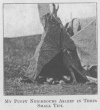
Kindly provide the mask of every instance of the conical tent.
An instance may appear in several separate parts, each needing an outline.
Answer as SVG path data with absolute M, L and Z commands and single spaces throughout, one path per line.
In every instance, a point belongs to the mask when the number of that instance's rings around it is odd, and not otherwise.
M 52 23 L 49 23 L 49 21 L 48 20 L 48 24 L 51 24 L 50 25 L 48 30 L 44 32 L 41 38 L 41 40 L 38 46 L 37 47 L 36 51 L 32 60 L 30 63 L 29 67 L 27 71 L 27 74 L 26 74 L 31 80 L 34 76 L 34 80 L 36 75 L 37 78 L 37 76 L 40 72 L 44 66 L 45 65 L 56 55 L 61 51 L 60 44 L 59 45 L 60 41 L 60 37 L 61 29 L 60 27 L 59 29 L 60 25 L 58 26 L 54 25 L 56 26 L 53 26 Z
M 97 65 L 97 44 L 96 29 L 96 19 L 95 19 L 92 21 L 80 31 L 75 35 L 72 37 L 73 40 L 77 48 L 77 51 L 79 55 L 81 61 L 83 65 L 91 65 L 89 66 Z
M 35 80 L 39 74 L 44 70 L 42 69 L 47 70 L 44 72 L 50 72 L 50 71 L 55 73 L 57 69 L 62 72 L 60 72 L 61 75 L 63 71 L 61 70 L 68 69 L 71 67 L 77 71 L 77 73 L 81 75 L 83 78 L 87 80 L 86 76 L 85 75 L 85 71 L 82 67 L 76 51 L 76 47 L 73 41 L 69 36 L 64 28 L 61 28 L 60 23 L 53 17 L 50 16 L 52 15 L 48 12 L 47 14 L 43 15 L 43 18 L 45 22 L 45 24 L 44 26 L 46 27 L 40 41 L 39 45 L 38 45 L 35 53 L 34 56 L 31 61 L 28 70 L 27 68 L 26 76 L 30 78 L 31 80 Z

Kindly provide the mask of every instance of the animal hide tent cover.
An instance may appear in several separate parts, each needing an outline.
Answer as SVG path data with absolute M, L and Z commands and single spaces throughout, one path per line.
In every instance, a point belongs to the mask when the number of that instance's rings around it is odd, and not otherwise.
M 27 71 L 26 74 L 27 72 L 26 76 L 33 80 L 34 79 L 36 78 L 44 66 L 56 55 L 61 51 L 61 48 L 59 44 L 60 40 L 60 38 L 61 28 L 59 28 L 60 26 L 50 24 L 48 29 L 46 33 L 44 30 L 44 33 L 42 35 L 41 40 L 39 44 L 36 49 L 34 56 L 31 61 Z M 48 23 L 50 23 L 49 20 Z
M 63 67 L 64 65 L 66 69 L 71 67 L 75 69 L 73 70 L 76 70 L 78 74 L 80 74 L 83 78 L 87 80 L 86 76 L 86 72 L 81 65 L 80 60 L 77 54 L 76 47 L 76 45 L 78 49 L 78 45 L 76 44 L 80 44 L 76 41 L 78 41 L 78 37 L 81 37 L 79 36 L 74 37 L 73 35 L 73 41 L 67 33 L 65 29 L 66 28 L 61 28 L 60 24 L 53 16 L 51 17 L 50 11 L 47 10 L 45 13 L 45 15 L 41 13 L 40 19 L 42 24 L 45 28 L 43 29 L 45 29 L 42 35 L 41 40 L 39 44 L 36 49 L 34 56 L 31 60 L 30 64 L 26 72 L 26 77 L 28 77 L 32 80 L 35 80 L 39 74 L 40 74 L 44 67 L 49 67 L 52 71 L 52 67 L 58 69 L 54 66 L 55 67 L 51 66 L 51 68 L 50 65 L 56 64 L 57 67 L 61 67 L 57 65 L 61 65 L 60 63 L 63 63 Z M 59 61 L 57 61 L 57 57 L 59 58 L 62 59 L 62 60 L 57 63 L 55 63 Z M 90 32 L 87 34 L 91 33 L 91 29 Z M 61 55 L 61 57 L 58 57 L 58 56 Z M 63 54 L 60 54 L 61 52 Z M 41 10 L 40 12 L 42 12 Z M 74 42 L 75 40 L 75 44 Z M 61 72 L 60 74 L 62 74 Z
M 76 51 L 76 47 L 72 39 L 71 40 L 65 29 L 60 27 L 60 25 L 53 16 L 52 18 L 51 15 L 46 15 L 46 22 L 47 26 L 46 29 L 43 34 L 41 38 L 41 40 L 38 46 L 37 47 L 36 51 L 33 58 L 32 59 L 28 68 L 27 73 L 26 71 L 26 76 L 30 78 L 31 80 L 35 80 L 45 66 L 49 64 L 49 63 L 52 59 L 57 58 L 54 56 L 57 56 L 60 52 L 64 53 L 62 54 L 62 58 L 63 62 L 59 62 L 56 66 L 61 64 L 59 63 L 63 63 L 64 64 L 66 69 L 70 67 L 74 68 L 77 72 L 78 73 L 85 79 L 87 79 L 85 75 L 85 71 L 82 67 L 78 56 Z M 53 65 L 57 60 L 56 61 L 54 60 L 51 65 Z M 56 67 L 52 67 L 54 68 L 58 69 Z M 62 74 L 64 73 L 59 73 Z M 50 69 L 52 70 L 52 68 Z M 67 73 L 66 74 L 67 76 Z
M 97 44 L 96 29 L 96 19 L 92 20 L 89 24 L 86 25 L 88 26 L 86 26 L 80 31 L 73 36 L 72 37 L 73 40 L 77 48 L 77 51 L 79 55 L 81 62 L 83 65 L 91 65 L 89 66 L 97 65 Z

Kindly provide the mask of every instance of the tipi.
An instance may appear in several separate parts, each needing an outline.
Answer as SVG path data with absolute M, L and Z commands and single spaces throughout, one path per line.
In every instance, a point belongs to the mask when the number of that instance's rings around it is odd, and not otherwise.
M 62 74 L 66 74 L 66 75 L 70 72 L 73 78 L 74 83 L 75 81 L 79 79 L 79 75 L 84 81 L 88 81 L 87 80 L 85 73 L 86 75 L 86 72 L 81 65 L 80 60 L 77 54 L 76 47 L 73 41 L 69 36 L 66 31 L 66 30 L 63 26 L 60 19 L 56 16 L 56 17 L 51 13 L 49 12 L 51 11 L 44 9 L 50 5 L 47 4 L 39 4 L 39 12 L 41 16 L 40 15 L 41 22 L 44 28 L 44 31 L 42 35 L 41 40 L 35 52 L 34 56 L 31 61 L 29 66 L 26 72 L 26 77 L 27 77 L 33 81 L 37 78 L 39 74 L 43 73 L 48 74 L 53 74 L 53 76 L 58 77 L 56 76 Z M 77 76 L 78 74 L 78 79 L 74 76 Z M 43 8 L 43 15 L 42 12 L 42 6 Z M 47 12 L 44 12 L 45 11 Z

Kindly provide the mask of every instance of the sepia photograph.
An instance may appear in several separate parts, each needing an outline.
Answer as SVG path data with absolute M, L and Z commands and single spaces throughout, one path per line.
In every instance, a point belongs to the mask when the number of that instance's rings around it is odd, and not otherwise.
M 4 3 L 3 6 L 3 65 L 4 70 L 3 73 L 4 77 L 3 82 L 4 86 L 3 91 L 4 96 L 42 96 L 65 95 L 98 95 L 98 47 L 97 16 L 97 3 L 69 3 L 64 3 L 8 3 Z

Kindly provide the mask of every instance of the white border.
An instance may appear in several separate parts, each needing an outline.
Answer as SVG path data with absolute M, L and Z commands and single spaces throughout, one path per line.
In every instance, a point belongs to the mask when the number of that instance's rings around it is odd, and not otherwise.
M 76 2 L 76 0 L 65 0 L 67 1 L 63 0 L 1 0 L 0 3 L 0 25 L 1 23 L 0 30 L 0 51 L 1 49 L 0 58 L 0 109 L 3 110 L 39 110 L 37 109 L 43 110 L 43 109 L 48 110 L 48 109 L 53 110 L 57 109 L 58 110 L 100 110 L 100 81 L 98 81 L 98 95 L 67 95 L 65 96 L 66 95 L 60 96 L 4 96 L 3 93 L 3 62 L 2 64 L 3 60 L 3 28 L 2 15 L 3 15 L 2 11 L 2 7 L 3 3 L 46 3 L 50 2 L 48 3 L 56 2 L 54 3 L 71 2 L 69 3 L 74 2 Z M 10 104 L 6 104 L 4 103 L 5 99 L 12 99 L 10 100 L 17 99 L 28 99 L 26 100 L 35 99 L 54 99 L 59 100 L 60 98 L 68 100 L 71 99 L 75 99 L 73 100 L 80 99 L 95 99 L 99 102 L 95 103 L 82 103 L 84 102 L 78 103 L 73 103 L 73 104 L 71 103 L 67 104 L 69 103 L 64 104 L 64 107 L 62 108 L 37 108 L 36 105 L 37 104 L 32 103 L 31 105 L 30 103 L 24 104 L 16 104 L 12 103 Z M 99 16 L 100 10 L 100 4 L 99 0 L 77 0 L 77 2 L 97 2 L 97 9 L 98 13 L 97 11 L 98 17 L 97 15 L 98 23 L 98 79 L 100 79 L 99 70 L 100 72 L 99 66 L 100 68 L 99 64 L 100 48 L 100 37 L 99 39 L 100 34 L 99 30 L 100 26 Z

